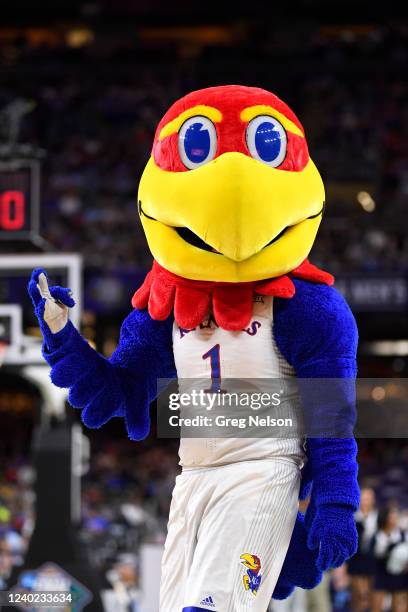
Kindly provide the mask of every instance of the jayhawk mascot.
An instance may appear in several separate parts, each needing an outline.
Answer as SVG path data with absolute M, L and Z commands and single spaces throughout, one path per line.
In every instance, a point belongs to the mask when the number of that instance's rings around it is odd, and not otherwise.
M 177 478 L 173 494 L 161 576 L 160 612 L 267 610 L 271 597 L 285 599 L 296 586 L 309 589 L 319 584 L 323 571 L 343 564 L 356 550 L 357 537 L 353 515 L 359 503 L 355 441 L 353 437 L 357 334 L 354 318 L 343 298 L 332 286 L 334 278 L 307 262 L 324 211 L 325 193 L 320 175 L 309 155 L 304 129 L 295 114 L 278 97 L 263 89 L 234 85 L 208 88 L 190 93 L 171 106 L 157 127 L 151 155 L 139 183 L 138 212 L 155 263 L 133 298 L 133 309 L 122 325 L 118 348 L 108 360 L 93 350 L 68 319 L 68 309 L 75 304 L 68 288 L 48 286 L 46 272 L 35 269 L 28 287 L 44 338 L 43 352 L 55 385 L 69 389 L 69 403 L 82 409 L 83 424 L 97 429 L 113 417 L 124 417 L 131 440 L 142 440 L 149 432 L 149 405 L 157 396 L 158 379 L 262 379 L 294 378 L 306 409 L 308 431 L 304 437 L 182 438 L 180 445 L 181 474 Z M 247 588 L 242 558 L 258 560 L 263 576 L 256 589 Z M 334 409 L 340 403 L 341 434 L 334 435 L 329 426 L 318 427 Z M 311 496 L 305 517 L 298 512 L 298 499 Z M 318 379 L 322 384 L 308 387 L 306 383 Z

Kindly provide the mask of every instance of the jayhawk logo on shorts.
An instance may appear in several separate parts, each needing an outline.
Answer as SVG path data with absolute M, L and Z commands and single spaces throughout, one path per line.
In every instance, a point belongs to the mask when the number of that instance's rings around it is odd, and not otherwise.
M 261 563 L 259 557 L 248 553 L 245 553 L 240 556 L 241 562 L 247 569 L 245 574 L 243 576 L 243 584 L 246 591 L 251 591 L 253 595 L 257 594 L 262 579 L 262 575 L 258 574 L 261 568 Z

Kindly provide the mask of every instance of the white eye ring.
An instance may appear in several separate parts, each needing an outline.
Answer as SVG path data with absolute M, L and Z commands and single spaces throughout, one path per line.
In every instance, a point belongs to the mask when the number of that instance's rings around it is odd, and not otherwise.
M 212 160 L 215 156 L 217 148 L 217 134 L 216 129 L 211 120 L 204 116 L 195 116 L 186 120 L 181 127 L 178 136 L 178 148 L 181 161 L 188 169 L 195 169 Z
M 287 147 L 287 135 L 285 130 L 279 121 L 272 116 L 264 115 L 260 115 L 251 120 L 248 125 L 246 131 L 246 138 L 247 146 L 251 156 L 255 159 L 264 163 L 272 167 L 278 167 L 285 159 Z M 259 130 L 260 126 L 265 123 L 270 123 L 273 127 L 269 130 Z M 278 135 L 271 138 L 270 132 Z

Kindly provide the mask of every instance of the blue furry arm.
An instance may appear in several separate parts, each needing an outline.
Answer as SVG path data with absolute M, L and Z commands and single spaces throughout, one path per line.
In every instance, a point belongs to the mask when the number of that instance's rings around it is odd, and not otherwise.
M 326 502 L 342 503 L 356 510 L 359 502 L 359 490 L 357 482 L 356 443 L 352 435 L 356 417 L 355 399 L 356 355 L 358 336 L 355 320 L 343 297 L 332 287 L 311 284 L 304 281 L 295 281 L 297 294 L 290 300 L 276 300 L 274 312 L 274 333 L 279 350 L 293 367 L 298 378 L 308 437 L 307 445 L 309 458 L 307 470 L 309 477 L 314 483 L 314 494 Z
M 356 357 L 358 335 L 354 317 L 342 296 L 333 288 L 321 285 L 315 285 L 302 281 L 296 281 L 296 295 L 290 300 L 275 300 L 274 315 L 274 333 L 279 350 L 294 368 L 299 384 L 306 425 L 308 465 L 305 470 L 305 477 L 312 485 L 312 495 L 305 522 L 308 533 L 308 548 L 320 550 L 316 565 L 322 570 L 340 565 L 355 552 L 357 541 L 353 515 L 359 504 L 359 489 L 357 479 L 357 447 L 353 434 L 355 419 L 355 397 Z
M 69 388 L 69 401 L 73 406 L 82 408 L 82 419 L 85 425 L 92 428 L 100 427 L 114 416 L 124 416 L 130 439 L 141 440 L 148 434 L 150 425 L 149 410 L 150 403 L 157 395 L 157 378 L 175 378 L 175 370 L 172 347 L 172 321 L 153 321 L 146 311 L 135 310 L 127 317 L 122 325 L 119 345 L 109 360 L 105 358 L 92 349 L 72 324 L 68 322 L 62 331 L 56 334 L 47 334 L 43 347 L 43 355 L 51 367 L 51 379 L 58 387 Z

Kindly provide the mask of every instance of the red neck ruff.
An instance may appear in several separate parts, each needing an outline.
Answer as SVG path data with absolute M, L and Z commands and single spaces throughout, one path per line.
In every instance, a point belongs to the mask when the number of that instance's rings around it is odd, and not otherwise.
M 148 308 L 149 315 L 155 320 L 166 320 L 174 309 L 175 322 L 182 328 L 191 329 L 199 325 L 212 309 L 216 322 L 221 328 L 232 331 L 239 331 L 247 326 L 252 316 L 253 294 L 286 298 L 292 298 L 296 290 L 291 277 L 332 286 L 334 279 L 332 275 L 317 268 L 306 260 L 288 274 L 280 277 L 259 281 L 236 283 L 190 280 L 171 273 L 155 261 L 141 286 L 135 293 L 132 299 L 132 307 L 139 309 Z

